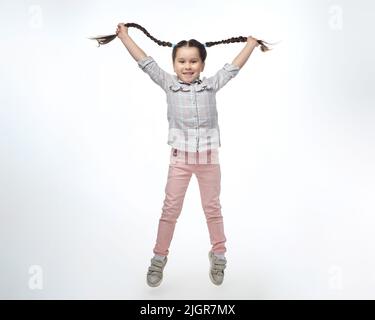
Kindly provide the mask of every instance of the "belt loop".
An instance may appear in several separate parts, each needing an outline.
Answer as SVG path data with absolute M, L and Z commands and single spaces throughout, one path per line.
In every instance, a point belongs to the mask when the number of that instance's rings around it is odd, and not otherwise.
M 176 157 L 177 155 L 177 149 L 174 149 L 173 152 L 173 156 Z

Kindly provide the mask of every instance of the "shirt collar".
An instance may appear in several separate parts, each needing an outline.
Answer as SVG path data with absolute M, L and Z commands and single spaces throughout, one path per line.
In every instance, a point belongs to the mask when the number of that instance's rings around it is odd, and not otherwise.
M 202 80 L 199 78 L 195 79 L 192 83 L 187 83 L 178 78 L 177 77 L 177 81 L 182 84 L 190 85 L 195 83 L 200 84 L 202 83 Z
M 186 91 L 191 91 L 191 84 L 181 81 L 176 75 L 172 76 L 174 77 L 175 82 L 170 85 L 169 87 L 172 91 L 176 92 L 179 91 L 188 92 Z M 206 90 L 204 89 L 210 90 L 214 89 L 213 85 L 210 83 L 206 77 L 203 77 L 203 79 L 196 79 L 192 84 L 195 84 L 194 88 L 195 86 L 196 91 L 201 91 Z

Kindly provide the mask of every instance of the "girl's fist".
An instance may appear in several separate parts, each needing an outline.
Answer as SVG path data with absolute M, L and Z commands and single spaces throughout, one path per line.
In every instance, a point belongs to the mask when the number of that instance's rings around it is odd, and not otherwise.
M 247 39 L 247 42 L 252 44 L 257 47 L 261 44 L 258 43 L 258 39 L 255 38 L 251 36 L 250 35 Z
M 116 33 L 119 38 L 121 38 L 127 35 L 128 35 L 128 27 L 126 27 L 124 23 L 119 23 L 116 30 Z

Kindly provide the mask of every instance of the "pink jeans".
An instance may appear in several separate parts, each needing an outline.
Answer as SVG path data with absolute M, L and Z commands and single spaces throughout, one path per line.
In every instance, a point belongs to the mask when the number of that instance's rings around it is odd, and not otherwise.
M 158 230 L 156 242 L 153 252 L 158 255 L 168 256 L 170 244 L 172 240 L 176 222 L 181 212 L 184 199 L 192 174 L 196 175 L 199 186 L 202 206 L 205 214 L 213 253 L 222 254 L 226 252 L 225 242 L 226 238 L 224 233 L 223 218 L 221 214 L 221 207 L 219 198 L 221 186 L 220 187 L 221 176 L 220 165 L 218 159 L 218 151 L 214 149 L 207 152 L 195 153 L 185 152 L 172 148 L 171 152 L 167 184 L 165 188 L 165 198 L 161 216 L 159 220 Z

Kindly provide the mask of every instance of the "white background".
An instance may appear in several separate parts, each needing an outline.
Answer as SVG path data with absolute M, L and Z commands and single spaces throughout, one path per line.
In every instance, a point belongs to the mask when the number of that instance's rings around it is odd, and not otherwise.
M 373 38 L 375 5 L 370 1 L 291 1 L 143 1 L 1 1 L 0 141 L 0 299 L 346 299 L 375 298 L 374 217 L 375 172 L 374 47 Z M 156 289 L 146 286 L 146 274 L 150 261 L 163 201 L 169 158 L 167 110 L 164 92 L 141 71 L 119 39 L 99 48 L 86 37 L 114 33 L 118 22 L 135 22 L 141 24 L 157 39 L 173 42 L 193 38 L 203 42 L 250 35 L 271 42 L 282 41 L 270 52 L 255 51 L 238 75 L 217 96 L 222 145 L 220 156 L 222 175 L 221 201 L 227 239 L 228 263 L 224 285 L 215 287 L 208 278 L 210 243 L 196 178 L 192 178 L 172 243 L 162 285 Z M 173 74 L 171 48 L 158 46 L 137 29 L 128 29 L 133 39 L 167 71 Z M 209 47 L 204 76 L 210 76 L 239 53 L 244 43 Z

